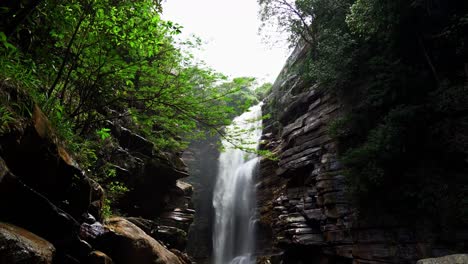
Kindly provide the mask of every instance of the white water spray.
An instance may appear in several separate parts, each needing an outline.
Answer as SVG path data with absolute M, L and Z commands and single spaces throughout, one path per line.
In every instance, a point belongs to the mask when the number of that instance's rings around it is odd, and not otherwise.
M 226 139 L 222 143 L 225 149 L 221 154 L 219 158 L 219 167 L 218 176 L 214 191 L 213 202 L 215 210 L 215 223 L 213 239 L 214 264 L 255 264 L 255 258 L 253 255 L 254 247 L 254 238 L 255 204 L 255 190 L 253 182 L 253 174 L 259 159 L 256 154 L 246 152 L 236 148 Z M 260 137 L 262 132 L 261 127 L 261 104 L 251 107 L 248 111 L 233 120 L 233 124 L 226 129 L 227 137 L 237 137 L 241 140 L 234 140 L 236 145 L 240 144 L 245 148 L 257 149 Z

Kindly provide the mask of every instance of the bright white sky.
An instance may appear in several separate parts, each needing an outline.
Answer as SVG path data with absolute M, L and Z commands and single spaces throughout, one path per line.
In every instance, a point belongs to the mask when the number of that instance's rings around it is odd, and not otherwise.
M 260 81 L 274 82 L 289 54 L 286 44 L 272 48 L 270 44 L 263 43 L 258 33 L 260 22 L 258 16 L 259 7 L 256 0 L 166 0 L 163 4 L 163 18 L 178 23 L 184 27 L 182 36 L 186 37 L 194 34 L 199 37 L 206 43 L 201 51 L 195 55 L 213 69 L 232 78 L 246 76 L 258 77 Z

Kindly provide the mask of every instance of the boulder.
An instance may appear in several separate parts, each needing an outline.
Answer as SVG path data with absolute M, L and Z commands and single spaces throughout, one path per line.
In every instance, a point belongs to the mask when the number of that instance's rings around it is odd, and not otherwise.
M 155 222 L 151 220 L 142 218 L 140 217 L 128 217 L 126 219 L 137 226 L 141 229 L 147 234 L 153 237 L 157 233 L 158 229 L 158 224 Z
M 84 239 L 88 241 L 92 241 L 98 237 L 108 232 L 108 229 L 99 222 L 96 222 L 91 224 L 87 223 L 83 223 L 80 227 L 80 232 L 79 234 L 80 238 Z
M 57 258 L 61 259 L 70 259 L 72 258 L 81 259 L 87 256 L 91 250 L 90 246 L 84 241 L 79 239 L 78 235 L 79 231 L 79 223 L 70 215 L 56 206 L 44 196 L 23 183 L 20 179 L 10 172 L 4 161 L 0 158 L 0 221 L 11 223 L 26 229 L 33 233 L 46 239 L 52 243 L 57 249 Z
M 78 219 L 93 206 L 93 213 L 98 212 L 102 204 L 97 201 L 102 201 L 103 194 L 97 183 L 95 183 L 87 177 L 64 147 L 60 142 L 55 134 L 49 121 L 37 105 L 34 107 L 31 120 L 23 121 L 22 126 L 8 132 L 8 133 L 0 135 L 0 155 L 13 173 L 23 182 L 31 188 L 45 196 L 49 200 L 75 218 Z
M 113 262 L 111 258 L 104 253 L 100 251 L 93 251 L 89 254 L 87 262 L 89 264 L 112 264 Z
M 24 264 L 51 264 L 55 253 L 55 248 L 51 243 L 40 237 L 26 230 L 16 226 L 5 223 L 0 223 L 0 263 L 11 264 L 19 263 Z
M 168 248 L 173 249 L 184 250 L 186 246 L 187 242 L 187 232 L 178 228 L 170 226 L 166 226 L 162 225 L 160 226 L 154 221 L 137 217 L 128 217 L 126 219 L 142 229 L 145 233 L 149 235 L 155 239 L 164 243 Z
M 189 183 L 178 180 L 176 184 L 177 188 L 178 188 L 182 191 L 183 195 L 187 196 L 191 196 L 193 193 L 193 186 L 190 184 Z
M 104 225 L 110 230 L 96 239 L 96 247 L 109 255 L 113 259 L 118 259 L 120 264 L 128 264 L 135 263 L 135 259 L 141 264 L 188 264 L 188 262 L 170 251 L 160 243 L 134 224 L 124 218 L 118 217 L 114 217 L 107 220 Z
M 153 237 L 161 241 L 170 248 L 173 249 L 184 250 L 186 246 L 187 242 L 187 234 L 185 231 L 175 227 L 167 226 L 159 226 L 156 233 Z
M 450 255 L 442 257 L 437 258 L 433 258 L 423 259 L 418 261 L 417 264 L 468 264 L 468 254 L 453 254 L 455 255 Z
M 192 261 L 188 255 L 187 254 L 176 249 L 171 249 L 170 251 L 173 253 L 183 261 L 183 263 L 192 263 Z

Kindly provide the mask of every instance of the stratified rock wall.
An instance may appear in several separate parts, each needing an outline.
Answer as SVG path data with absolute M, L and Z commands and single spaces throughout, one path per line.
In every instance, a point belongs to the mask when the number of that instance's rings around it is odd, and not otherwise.
M 336 97 L 317 86 L 307 83 L 298 71 L 308 47 L 300 47 L 293 53 L 273 87 L 272 92 L 266 100 L 263 112 L 272 116 L 264 122 L 263 141 L 262 148 L 277 154 L 278 160 L 274 161 L 263 159 L 260 166 L 260 172 L 257 179 L 258 185 L 259 228 L 258 249 L 258 263 L 321 263 L 415 263 L 419 259 L 431 256 L 441 256 L 456 252 L 448 250 L 463 247 L 468 239 L 467 233 L 460 231 L 456 237 L 450 237 L 450 245 L 436 238 L 422 226 L 418 227 L 406 227 L 398 217 L 377 216 L 373 219 L 359 219 L 346 191 L 346 182 L 342 167 L 337 158 L 337 143 L 326 133 L 331 122 L 346 110 Z

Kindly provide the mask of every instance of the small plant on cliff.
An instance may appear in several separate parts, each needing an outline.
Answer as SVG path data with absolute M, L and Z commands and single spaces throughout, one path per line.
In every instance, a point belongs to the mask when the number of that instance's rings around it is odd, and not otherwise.
M 6 34 L 4 32 L 0 31 L 0 42 L 7 51 L 11 53 L 16 51 L 17 50 L 15 46 L 8 42 Z
M 13 121 L 15 120 L 10 110 L 4 106 L 0 106 L 0 133 L 4 133 L 9 131 L 9 124 Z
M 108 217 L 114 214 L 119 214 L 118 210 L 114 207 L 115 203 L 128 192 L 129 192 L 129 189 L 122 183 L 118 181 L 113 181 L 111 182 L 105 186 L 106 192 L 106 196 L 102 210 L 104 217 Z
M 96 131 L 97 136 L 98 135 L 101 140 L 105 140 L 111 136 L 110 131 L 112 131 L 108 128 L 102 128 Z
M 107 163 L 107 164 L 99 169 L 102 174 L 97 178 L 98 182 L 102 185 L 105 190 L 105 197 L 104 204 L 102 208 L 102 212 L 104 217 L 109 217 L 113 215 L 119 214 L 119 212 L 116 208 L 116 204 L 124 195 L 130 191 L 128 187 L 123 183 L 117 180 L 117 172 L 115 168 L 111 164 Z

